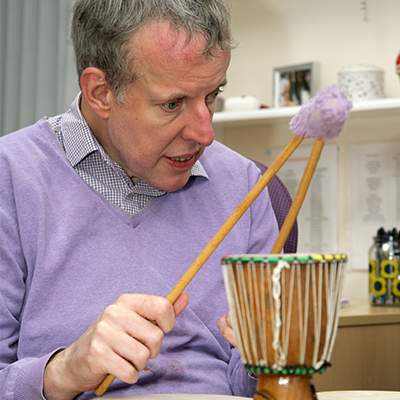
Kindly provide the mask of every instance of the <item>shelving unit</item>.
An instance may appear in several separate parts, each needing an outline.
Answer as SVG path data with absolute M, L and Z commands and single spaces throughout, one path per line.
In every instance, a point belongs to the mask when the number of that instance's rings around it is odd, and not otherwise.
M 268 108 L 255 110 L 231 112 L 216 112 L 214 115 L 213 122 L 214 126 L 224 126 L 250 124 L 284 123 L 289 120 L 300 110 L 301 106 L 292 106 L 294 107 Z M 388 98 L 384 99 L 372 100 L 362 102 L 354 103 L 350 118 L 365 117 L 373 117 L 391 115 L 400 115 L 400 98 Z

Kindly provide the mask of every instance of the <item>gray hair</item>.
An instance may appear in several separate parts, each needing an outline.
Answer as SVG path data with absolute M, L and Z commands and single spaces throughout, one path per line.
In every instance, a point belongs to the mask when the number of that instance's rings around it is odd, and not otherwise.
M 92 66 L 101 69 L 106 75 L 106 80 L 110 85 L 118 101 L 122 102 L 126 88 L 137 78 L 134 62 L 135 55 L 129 54 L 127 45 L 135 34 L 148 23 L 155 21 L 167 21 L 178 31 L 185 31 L 189 40 L 196 34 L 201 34 L 205 39 L 206 45 L 204 50 L 205 54 L 212 55 L 212 50 L 216 49 L 220 51 L 231 50 L 234 46 L 230 26 L 230 16 L 228 7 L 225 0 L 75 0 L 72 11 L 71 38 L 74 46 L 77 72 L 79 77 L 85 69 Z

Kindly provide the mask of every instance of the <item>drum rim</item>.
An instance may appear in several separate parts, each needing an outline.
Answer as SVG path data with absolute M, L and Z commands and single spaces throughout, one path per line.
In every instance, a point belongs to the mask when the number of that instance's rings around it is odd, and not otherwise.
M 295 262 L 304 263 L 312 261 L 328 261 L 326 262 L 336 261 L 347 262 L 347 255 L 343 253 L 328 253 L 324 254 L 320 253 L 284 253 L 282 254 L 255 254 L 227 255 L 222 258 L 222 262 L 252 262 L 256 263 L 269 262 L 277 262 L 281 260 L 288 262 Z

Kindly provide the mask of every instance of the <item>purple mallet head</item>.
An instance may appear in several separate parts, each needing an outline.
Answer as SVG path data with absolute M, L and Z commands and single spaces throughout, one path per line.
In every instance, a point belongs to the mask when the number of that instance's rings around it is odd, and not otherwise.
M 292 119 L 290 123 L 290 129 L 302 139 L 309 138 L 322 138 L 327 140 L 335 138 L 339 136 L 350 113 L 353 104 L 348 100 L 344 92 L 339 90 L 335 85 L 325 88 L 321 88 L 316 95 L 305 103 L 300 110 Z

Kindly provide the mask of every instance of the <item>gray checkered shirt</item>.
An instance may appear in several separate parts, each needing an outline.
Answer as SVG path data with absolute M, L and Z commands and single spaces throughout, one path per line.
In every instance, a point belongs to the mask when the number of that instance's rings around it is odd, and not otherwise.
M 54 132 L 73 168 L 87 184 L 104 196 L 105 199 L 130 215 L 134 215 L 141 211 L 150 201 L 153 197 L 162 196 L 165 192 L 153 188 L 140 179 L 135 185 L 120 165 L 108 156 L 91 131 L 80 111 L 79 107 L 81 94 L 79 94 L 72 104 L 70 110 L 64 114 L 46 119 Z M 208 179 L 208 175 L 198 160 L 192 168 L 191 176 L 201 176 Z

